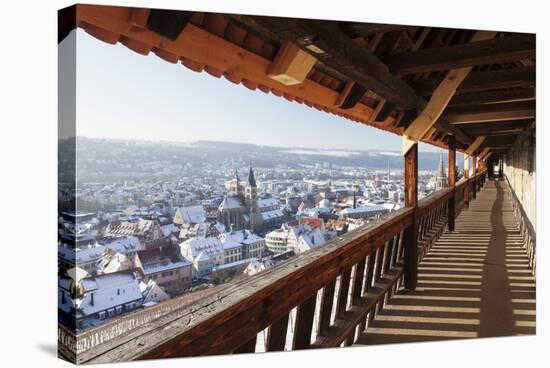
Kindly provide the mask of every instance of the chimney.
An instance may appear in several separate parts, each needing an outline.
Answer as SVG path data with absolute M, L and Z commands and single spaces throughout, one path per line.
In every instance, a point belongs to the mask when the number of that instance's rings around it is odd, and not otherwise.
M 94 306 L 94 293 L 89 294 L 91 295 L 91 299 L 90 304 L 92 306 Z

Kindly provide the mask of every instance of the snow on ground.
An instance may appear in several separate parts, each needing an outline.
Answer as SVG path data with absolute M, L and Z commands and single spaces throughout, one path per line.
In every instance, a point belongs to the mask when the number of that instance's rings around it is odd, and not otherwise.
M 298 149 L 291 150 L 285 150 L 279 152 L 287 153 L 303 155 L 318 155 L 338 157 L 348 157 L 356 155 L 360 155 L 360 152 L 340 150 L 318 150 Z

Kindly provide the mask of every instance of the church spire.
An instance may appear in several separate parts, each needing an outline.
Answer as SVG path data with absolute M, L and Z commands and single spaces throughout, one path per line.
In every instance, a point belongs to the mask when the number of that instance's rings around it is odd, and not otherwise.
M 443 154 L 441 152 L 438 166 L 438 170 L 436 178 L 436 190 L 438 190 L 447 186 L 447 179 L 444 167 L 444 163 Z
M 252 167 L 250 167 L 248 175 L 248 184 L 252 187 L 257 187 L 256 182 L 254 174 Z

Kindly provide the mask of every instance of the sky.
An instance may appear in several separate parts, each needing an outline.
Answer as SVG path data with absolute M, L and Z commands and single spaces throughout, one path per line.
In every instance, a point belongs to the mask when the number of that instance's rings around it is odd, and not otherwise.
M 76 115 L 78 136 L 105 138 L 145 140 L 184 141 L 206 140 L 251 143 L 262 145 L 289 147 L 376 150 L 401 150 L 401 137 L 394 134 L 328 114 L 260 91 L 251 91 L 240 85 L 236 85 L 223 78 L 217 79 L 204 72 L 196 73 L 180 64 L 172 64 L 162 60 L 152 53 L 147 56 L 139 55 L 120 44 L 111 45 L 95 39 L 79 28 L 77 34 L 77 48 Z M 422 143 L 419 150 L 440 152 L 439 148 Z

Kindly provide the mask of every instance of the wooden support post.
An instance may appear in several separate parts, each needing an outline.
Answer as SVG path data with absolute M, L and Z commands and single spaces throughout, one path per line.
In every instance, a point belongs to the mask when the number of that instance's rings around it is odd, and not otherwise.
M 404 264 L 405 288 L 409 290 L 415 290 L 417 282 L 417 231 L 418 233 L 417 216 L 418 188 L 418 144 L 416 143 L 405 153 L 404 160 L 405 201 L 405 206 L 414 208 L 412 224 L 404 231 L 404 249 L 405 253 L 404 260 Z
M 463 177 L 465 180 L 469 180 L 470 174 L 469 155 L 465 153 L 464 154 L 464 162 Z M 464 201 L 466 205 L 469 203 L 469 193 L 470 187 L 468 183 L 464 188 L 465 192 L 464 193 Z
M 476 199 L 476 194 L 478 189 L 477 180 L 477 156 L 474 154 L 472 157 L 472 167 L 473 185 L 473 199 Z
M 450 135 L 448 141 L 448 184 L 453 190 L 452 194 L 448 202 L 448 227 L 449 231 L 454 231 L 455 219 L 455 195 L 456 173 L 456 138 L 454 135 Z

